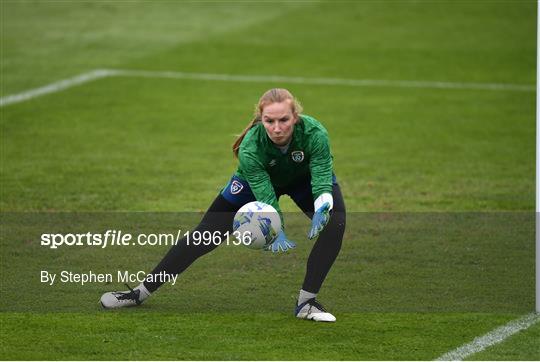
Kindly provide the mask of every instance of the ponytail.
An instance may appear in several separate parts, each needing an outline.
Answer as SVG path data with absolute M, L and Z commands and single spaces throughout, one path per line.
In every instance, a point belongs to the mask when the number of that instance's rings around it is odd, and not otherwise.
M 240 135 L 238 137 L 232 146 L 233 153 L 236 158 L 238 158 L 239 148 L 240 150 L 240 145 L 242 142 L 245 136 L 250 129 L 262 120 L 260 118 L 254 117 Z

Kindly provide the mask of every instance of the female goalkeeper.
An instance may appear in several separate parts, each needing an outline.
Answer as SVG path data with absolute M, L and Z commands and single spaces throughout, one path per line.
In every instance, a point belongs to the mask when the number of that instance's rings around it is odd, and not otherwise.
M 281 215 L 278 200 L 281 195 L 288 194 L 299 207 L 313 221 L 308 234 L 309 239 L 317 238 L 308 259 L 306 273 L 295 308 L 295 316 L 302 319 L 331 322 L 335 321 L 335 317 L 326 311 L 315 298 L 341 247 L 346 218 L 344 201 L 333 171 L 331 154 L 327 131 L 317 120 L 301 113 L 302 108 L 287 89 L 272 89 L 263 94 L 257 105 L 254 118 L 233 145 L 233 152 L 239 161 L 238 169 L 224 189 L 218 195 L 195 230 L 201 233 L 205 231 L 227 233 L 232 231 L 233 218 L 237 210 L 246 203 L 257 200 L 272 205 Z M 100 298 L 103 308 L 115 308 L 139 305 L 164 283 L 154 276 L 167 274 L 171 276 L 181 273 L 197 259 L 215 249 L 218 245 L 193 245 L 184 238 L 171 248 L 161 261 L 139 286 L 124 292 L 107 292 Z M 274 242 L 266 248 L 273 252 L 284 252 L 296 246 L 282 231 Z

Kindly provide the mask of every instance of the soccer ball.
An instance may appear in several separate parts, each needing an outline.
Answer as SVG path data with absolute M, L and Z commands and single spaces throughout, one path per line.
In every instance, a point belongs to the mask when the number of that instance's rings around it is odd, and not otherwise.
M 282 229 L 281 219 L 275 208 L 270 205 L 256 201 L 245 204 L 239 209 L 234 218 L 233 225 L 233 235 L 244 245 L 253 249 L 261 249 L 274 242 L 278 234 Z

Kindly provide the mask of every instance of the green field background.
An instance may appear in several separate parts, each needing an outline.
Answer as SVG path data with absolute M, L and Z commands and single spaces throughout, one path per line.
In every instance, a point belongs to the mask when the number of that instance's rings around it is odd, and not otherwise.
M 432 359 L 534 309 L 535 91 L 312 85 L 282 82 L 247 82 L 125 77 L 109 77 L 20 103 L 0 107 L 1 145 L 1 282 L 0 347 L 4 359 L 132 359 L 317 360 Z M 0 97 L 9 96 L 96 69 L 160 70 L 199 73 L 404 81 L 534 85 L 536 77 L 536 1 L 385 1 L 279 2 L 21 1 L 1 0 Z M 322 121 L 330 133 L 335 169 L 349 213 L 349 224 L 342 251 L 321 292 L 320 299 L 338 319 L 336 325 L 322 325 L 295 320 L 292 310 L 311 245 L 304 236 L 310 221 L 291 213 L 291 236 L 299 248 L 285 255 L 270 255 L 239 248 L 221 248 L 198 261 L 180 277 L 180 285 L 166 286 L 140 308 L 110 312 L 99 310 L 99 295 L 124 286 L 106 285 L 47 287 L 39 284 L 36 272 L 40 267 L 113 270 L 120 267 L 151 269 L 167 248 L 96 251 L 91 248 L 44 251 L 35 237 L 49 214 L 84 212 L 106 217 L 108 213 L 157 217 L 185 213 L 192 219 L 205 210 L 237 167 L 229 146 L 250 119 L 254 105 L 265 90 L 276 86 L 288 88 L 303 104 L 306 113 Z M 481 359 L 540 359 L 539 324 L 472 358 Z M 298 211 L 290 199 L 280 200 L 287 213 Z

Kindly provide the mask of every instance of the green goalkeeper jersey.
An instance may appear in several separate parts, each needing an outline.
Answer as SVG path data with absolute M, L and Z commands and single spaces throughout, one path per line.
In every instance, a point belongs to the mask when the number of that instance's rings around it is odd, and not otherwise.
M 299 120 L 295 125 L 291 141 L 285 153 L 270 140 L 262 123 L 255 124 L 247 133 L 241 143 L 238 154 L 239 166 L 235 174 L 239 177 L 247 181 L 257 201 L 263 202 L 272 205 L 281 214 L 275 191 L 276 188 L 281 189 L 286 188 L 311 175 L 311 186 L 314 200 L 323 193 L 331 193 L 333 170 L 328 134 L 322 124 L 312 117 L 305 115 L 300 115 Z

